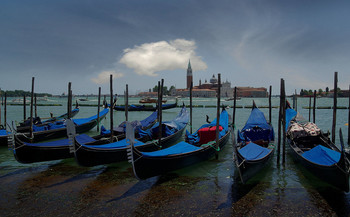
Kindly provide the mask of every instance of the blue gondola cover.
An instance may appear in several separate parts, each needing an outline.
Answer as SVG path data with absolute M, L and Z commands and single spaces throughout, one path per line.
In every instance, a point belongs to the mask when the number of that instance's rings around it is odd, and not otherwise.
M 194 151 L 201 149 L 201 148 L 190 144 L 186 142 L 181 142 L 168 148 L 152 152 L 142 152 L 142 155 L 146 157 L 148 156 L 151 157 L 159 157 L 177 154 L 182 154 Z
M 271 150 L 267 148 L 262 147 L 256 144 L 251 142 L 239 150 L 239 153 L 247 160 L 257 160 L 262 158 L 269 154 L 272 150 Z
M 314 163 L 321 165 L 330 166 L 334 164 L 339 162 L 341 155 L 341 153 L 328 148 L 321 145 L 318 145 L 310 150 L 303 153 L 302 156 L 306 159 Z

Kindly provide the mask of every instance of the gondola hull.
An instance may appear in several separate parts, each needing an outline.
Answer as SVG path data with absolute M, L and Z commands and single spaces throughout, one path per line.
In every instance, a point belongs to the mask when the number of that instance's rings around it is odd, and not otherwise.
M 234 151 L 235 163 L 240 176 L 242 182 L 244 183 L 268 165 L 273 156 L 275 147 L 274 144 L 274 130 L 271 124 L 267 122 L 263 112 L 258 109 L 253 101 L 252 111 L 247 121 L 242 130 L 237 132 L 237 139 L 238 143 L 233 142 L 234 144 Z
M 87 146 L 89 145 L 81 145 L 76 139 L 75 144 L 75 159 L 79 165 L 89 167 L 104 164 L 117 163 L 115 162 L 127 161 L 127 149 L 126 147 L 111 149 L 107 149 L 92 147 Z M 181 138 L 182 135 L 185 128 L 182 129 L 171 135 L 167 137 L 161 138 L 161 146 L 152 142 L 147 142 L 143 145 L 138 146 L 137 149 L 141 151 L 153 151 L 158 150 L 162 147 L 165 148 L 172 144 Z
M 8 144 L 8 135 L 1 135 L 0 138 L 0 146 L 7 146 Z
M 337 188 L 346 192 L 349 192 L 349 171 L 345 168 L 341 168 L 340 166 L 345 162 L 339 162 L 338 164 L 334 164 L 329 166 L 321 165 L 317 164 L 306 159 L 300 154 L 298 152 L 295 145 L 293 143 L 290 139 L 287 139 L 287 143 L 289 144 L 290 148 L 290 152 L 292 155 L 294 160 L 305 168 L 315 176 L 319 178 L 321 180 Z
M 25 144 L 15 136 L 15 143 L 17 147 L 13 150 L 16 160 L 21 163 L 30 163 L 55 160 L 70 158 L 74 156 L 73 153 L 70 153 L 69 148 L 68 139 L 66 139 L 67 141 L 66 145 L 52 147 L 50 146 L 46 147 L 40 146 L 29 146 Z
M 162 157 L 150 157 L 144 156 L 133 146 L 131 146 L 132 155 L 134 160 L 132 161 L 135 176 L 139 179 L 145 179 L 172 171 L 192 165 L 209 159 L 214 156 L 217 151 L 212 147 L 208 146 L 197 151 L 191 152 L 184 154 Z M 219 141 L 219 146 L 221 150 L 227 142 L 229 137 L 230 131 L 228 131 Z
M 15 141 L 15 146 L 13 150 L 14 155 L 17 161 L 21 163 L 30 163 L 48 161 L 64 159 L 74 157 L 74 153 L 70 151 L 70 145 L 68 139 L 64 139 L 50 142 L 42 143 L 28 143 L 24 142 L 15 135 L 14 137 Z M 84 134 L 77 136 L 85 140 L 85 142 L 92 141 L 91 137 L 85 136 Z M 99 137 L 101 136 L 96 136 Z
M 67 135 L 67 131 L 66 127 L 61 128 L 34 132 L 33 133 L 33 137 L 34 138 L 30 139 L 30 134 L 28 133 L 17 134 L 17 136 L 21 141 L 35 143 L 47 140 L 60 138 L 68 136 Z M 97 125 L 97 119 L 93 120 L 83 124 L 79 125 L 76 126 L 76 133 L 79 134 L 89 131 Z M 107 114 L 107 113 L 101 116 L 100 117 L 100 122 Z
M 68 114 L 67 113 L 57 117 L 51 118 L 47 120 L 42 122 L 42 124 L 35 125 L 39 127 L 47 125 L 49 123 L 54 122 L 58 120 L 66 119 L 68 116 Z M 18 126 L 17 127 L 16 131 L 22 133 L 29 132 L 30 130 L 30 126 Z M 79 108 L 77 108 L 72 110 L 71 117 L 72 118 L 79 113 Z M 21 124 L 23 125 L 23 123 Z
M 274 149 L 271 149 L 270 153 L 263 158 L 262 158 L 258 160 L 245 160 L 238 152 L 238 162 L 240 166 L 240 171 L 242 175 L 243 181 L 245 182 L 249 180 L 266 167 L 268 166 L 272 159 L 274 154 Z

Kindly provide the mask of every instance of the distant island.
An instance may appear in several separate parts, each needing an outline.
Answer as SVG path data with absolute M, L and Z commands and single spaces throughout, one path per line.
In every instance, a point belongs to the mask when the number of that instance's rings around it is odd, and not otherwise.
M 24 96 L 29 97 L 31 96 L 31 92 L 29 91 L 20 90 L 16 90 L 12 91 L 10 90 L 4 91 L 2 89 L 0 93 L 2 97 L 6 94 L 7 97 L 22 97 Z M 37 97 L 51 97 L 52 95 L 53 94 L 43 93 L 35 93 Z

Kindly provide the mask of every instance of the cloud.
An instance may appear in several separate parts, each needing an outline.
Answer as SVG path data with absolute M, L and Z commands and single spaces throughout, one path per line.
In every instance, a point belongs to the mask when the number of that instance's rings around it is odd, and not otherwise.
M 111 73 L 113 75 L 113 79 L 119 78 L 125 76 L 121 73 L 119 73 L 114 70 L 111 70 L 107 71 L 103 71 L 98 74 L 97 78 L 91 78 L 91 82 L 92 81 L 97 84 L 101 84 L 108 83 L 110 81 L 110 77 Z
M 124 49 L 124 54 L 119 62 L 125 64 L 129 68 L 133 69 L 137 74 L 142 75 L 153 76 L 157 76 L 156 72 L 167 70 L 183 69 L 187 68 L 188 61 L 190 60 L 193 71 L 203 70 L 207 69 L 206 63 L 202 61 L 201 57 L 196 55 L 195 51 L 196 47 L 195 41 L 193 41 L 182 39 L 177 39 L 168 42 L 166 41 L 162 41 L 150 43 L 146 43 L 139 46 L 135 46 L 134 48 L 130 48 Z

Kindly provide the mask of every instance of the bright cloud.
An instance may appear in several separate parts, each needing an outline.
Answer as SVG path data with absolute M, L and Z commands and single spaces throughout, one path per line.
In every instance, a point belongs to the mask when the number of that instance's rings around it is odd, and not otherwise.
M 186 69 L 189 60 L 191 61 L 192 69 L 195 71 L 208 69 L 206 63 L 202 61 L 201 57 L 196 55 L 195 51 L 196 47 L 195 41 L 193 41 L 182 39 L 177 39 L 172 41 L 162 41 L 150 43 L 146 43 L 139 46 L 135 46 L 134 48 L 128 48 L 124 50 L 124 54 L 119 62 L 125 64 L 128 68 L 132 68 L 137 74 L 141 75 L 156 76 L 156 72 L 165 70 Z
M 104 71 L 100 72 L 98 76 L 96 77 L 98 78 L 91 78 L 92 81 L 97 84 L 101 84 L 108 83 L 110 81 L 110 77 L 111 73 L 113 75 L 113 79 L 119 78 L 125 76 L 121 73 L 119 73 L 114 70 L 110 70 L 108 71 Z

